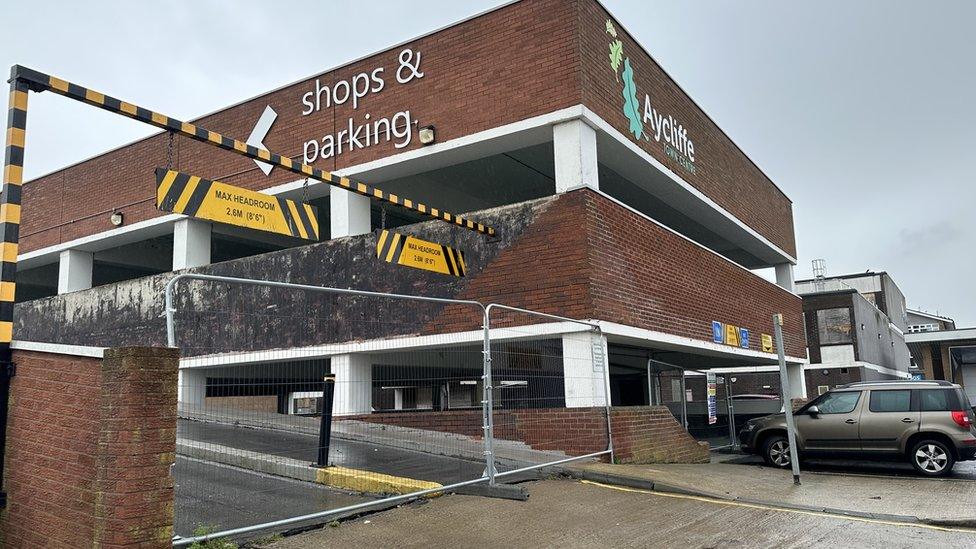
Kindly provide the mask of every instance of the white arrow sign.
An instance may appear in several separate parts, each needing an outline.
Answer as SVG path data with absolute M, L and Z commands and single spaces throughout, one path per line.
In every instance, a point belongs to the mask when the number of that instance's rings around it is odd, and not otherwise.
M 266 107 L 246 141 L 247 144 L 258 148 L 266 149 L 263 141 L 277 117 L 277 113 L 269 106 Z M 254 161 L 265 175 L 269 175 L 274 165 L 256 160 Z

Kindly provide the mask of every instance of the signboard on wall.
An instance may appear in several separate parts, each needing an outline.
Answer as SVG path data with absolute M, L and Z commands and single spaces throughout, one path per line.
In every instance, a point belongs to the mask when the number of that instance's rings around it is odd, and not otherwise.
M 761 348 L 762 352 L 769 353 L 774 352 L 773 347 L 773 339 L 771 335 L 763 333 L 761 336 Z
M 466 268 L 463 252 L 458 249 L 387 230 L 382 230 L 377 238 L 376 251 L 378 258 L 393 264 L 459 277 L 465 276 Z
M 735 325 L 727 324 L 717 321 L 713 321 L 712 326 L 713 342 L 743 348 L 749 348 L 750 336 L 749 330 Z
M 196 218 L 314 241 L 319 241 L 318 209 L 307 204 L 242 188 L 177 171 L 158 168 L 156 172 L 157 188 L 156 204 L 159 210 L 183 214 Z
M 683 169 L 692 174 L 696 172 L 695 159 L 695 144 L 687 129 L 675 115 L 663 109 L 658 111 L 658 101 L 652 98 L 649 93 L 644 93 L 641 102 L 635 76 L 628 52 L 624 52 L 624 46 L 612 21 L 607 19 L 605 27 L 609 42 L 609 66 L 620 89 L 620 95 L 623 99 L 621 109 L 629 124 L 629 132 L 635 141 L 660 142 L 667 157 L 681 165 Z
M 708 424 L 711 425 L 717 423 L 717 404 L 716 400 L 717 390 L 717 381 L 716 374 L 710 372 L 706 374 L 707 384 L 707 398 Z

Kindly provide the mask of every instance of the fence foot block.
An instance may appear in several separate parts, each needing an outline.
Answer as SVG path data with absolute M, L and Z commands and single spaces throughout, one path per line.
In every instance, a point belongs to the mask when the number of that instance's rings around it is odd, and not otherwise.
M 454 490 L 455 494 L 477 496 L 522 501 L 526 501 L 529 496 L 527 488 L 519 485 L 502 484 L 498 484 L 491 486 L 486 483 L 479 483 L 460 487 Z

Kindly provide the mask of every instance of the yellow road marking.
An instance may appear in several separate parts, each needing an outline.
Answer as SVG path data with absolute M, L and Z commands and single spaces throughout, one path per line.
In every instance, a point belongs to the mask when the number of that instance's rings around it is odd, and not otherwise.
M 973 529 L 947 527 L 918 523 L 903 522 L 854 516 L 828 512 L 818 512 L 774 506 L 719 499 L 702 496 L 697 496 L 662 492 L 605 484 L 593 481 L 581 480 L 579 482 L 600 487 L 626 492 L 639 493 L 668 498 L 689 500 L 728 506 L 742 507 L 821 517 L 823 516 L 859 522 L 892 526 L 919 528 L 940 531 L 974 533 Z

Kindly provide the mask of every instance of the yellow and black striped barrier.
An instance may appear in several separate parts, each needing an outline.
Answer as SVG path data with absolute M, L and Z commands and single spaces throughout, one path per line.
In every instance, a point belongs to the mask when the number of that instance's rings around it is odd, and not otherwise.
M 307 204 L 286 199 L 195 176 L 183 172 L 156 168 L 157 190 L 157 209 L 183 214 L 191 217 L 264 231 L 314 241 L 319 241 L 319 224 L 317 208 Z
M 408 236 L 388 230 L 381 230 L 376 243 L 377 257 L 389 263 L 426 270 L 458 277 L 465 277 L 466 269 L 463 251 L 458 249 Z
M 18 80 L 11 80 L 6 135 L 2 195 L 0 199 L 0 239 L 2 266 L 0 270 L 0 363 L 10 363 L 10 345 L 13 333 L 13 310 L 14 306 L 20 219 L 27 108 L 29 84 Z
M 274 165 L 301 176 L 313 179 L 377 200 L 393 204 L 429 217 L 489 236 L 495 235 L 495 229 L 462 217 L 382 190 L 362 182 L 339 176 L 304 164 L 286 156 L 281 156 L 195 125 L 120 100 L 101 93 L 22 66 L 15 65 L 12 70 L 12 79 L 28 84 L 31 90 L 42 91 L 46 90 L 179 134 L 198 141 L 204 142 L 249 158 Z

